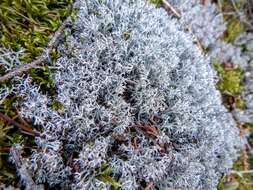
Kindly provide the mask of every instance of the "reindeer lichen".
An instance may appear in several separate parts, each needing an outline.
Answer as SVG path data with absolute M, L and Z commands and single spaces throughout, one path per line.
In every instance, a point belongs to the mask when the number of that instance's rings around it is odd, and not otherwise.
M 79 2 L 80 10 L 77 15 L 77 19 L 65 41 L 58 48 L 60 55 L 55 66 L 59 68 L 52 75 L 57 93 L 56 99 L 63 104 L 64 110 L 52 109 L 53 102 L 52 98 L 40 92 L 39 87 L 29 82 L 29 78 L 14 78 L 17 82 L 15 92 L 20 95 L 22 99 L 17 106 L 22 117 L 31 120 L 42 129 L 42 134 L 36 138 L 37 148 L 33 150 L 31 155 L 23 159 L 25 169 L 30 172 L 37 185 L 46 183 L 51 187 L 66 187 L 72 189 L 79 189 L 96 190 L 100 188 L 108 189 L 119 188 L 125 190 L 144 188 L 152 183 L 154 189 L 187 189 L 191 190 L 216 189 L 219 178 L 231 168 L 240 146 L 239 133 L 231 116 L 222 104 L 220 95 L 215 86 L 215 72 L 211 67 L 209 58 L 203 55 L 193 43 L 191 35 L 186 33 L 178 21 L 170 18 L 164 9 L 157 9 L 143 0 L 83 0 Z

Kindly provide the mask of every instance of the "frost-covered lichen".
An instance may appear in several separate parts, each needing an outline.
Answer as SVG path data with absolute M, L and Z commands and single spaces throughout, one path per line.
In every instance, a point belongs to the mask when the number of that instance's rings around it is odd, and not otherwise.
M 253 123 L 253 115 L 252 111 L 253 105 L 253 86 L 252 84 L 253 80 L 252 75 L 253 77 L 253 37 L 252 32 L 244 32 L 238 35 L 239 32 L 242 32 L 242 27 L 248 25 L 245 22 L 245 15 L 239 9 L 235 10 L 234 16 L 230 22 L 226 24 L 222 18 L 220 11 L 216 8 L 214 4 L 212 5 L 216 11 L 212 11 L 212 9 L 207 9 L 210 5 L 210 1 L 205 1 L 205 5 L 198 2 L 189 0 L 182 3 L 178 1 L 171 1 L 181 12 L 183 16 L 181 22 L 185 25 L 189 25 L 193 26 L 193 30 L 198 37 L 205 48 L 208 48 L 208 53 L 210 57 L 216 60 L 221 64 L 231 64 L 235 66 L 239 66 L 243 76 L 237 83 L 233 80 L 229 80 L 227 84 L 223 83 L 224 79 L 221 75 L 221 79 L 220 83 L 228 88 L 232 88 L 235 84 L 239 85 L 240 89 L 240 97 L 244 102 L 243 108 L 235 108 L 233 113 L 238 122 L 243 123 Z M 215 18 L 219 18 L 219 21 L 213 22 L 208 22 L 208 24 L 200 24 L 203 23 L 207 23 L 206 20 L 211 20 L 215 21 L 214 17 Z M 225 41 L 230 41 L 231 43 L 227 42 L 223 42 L 220 38 L 224 34 Z M 235 69 L 227 72 L 235 73 L 237 69 Z M 209 19 L 207 19 L 204 15 L 209 15 Z M 200 27 L 201 29 L 197 31 L 196 27 Z M 202 10 L 207 10 L 204 13 L 201 13 Z M 209 30 L 209 34 L 204 33 Z M 203 39 L 202 36 L 208 36 Z M 238 18 L 236 20 L 235 14 Z M 228 38 L 232 39 L 234 40 L 228 40 Z M 209 39 L 210 34 L 212 36 Z M 234 76 L 233 79 L 237 79 Z M 233 92 L 232 95 L 236 95 Z M 185 21 L 187 17 L 187 22 Z M 241 22 L 238 21 L 239 18 Z M 192 6 L 188 5 L 192 4 Z
M 211 58 L 216 59 L 221 63 L 231 62 L 238 65 L 243 66 L 247 65 L 247 60 L 242 54 L 242 50 L 238 47 L 230 43 L 223 41 L 224 35 L 227 29 L 233 26 L 228 26 L 224 19 L 221 11 L 217 7 L 215 3 L 213 3 L 209 0 L 204 1 L 202 4 L 201 1 L 189 0 L 182 1 L 178 0 L 166 0 L 169 2 L 176 8 L 180 11 L 181 15 L 180 21 L 183 26 L 191 28 L 198 39 L 205 49 L 208 50 L 208 53 Z
M 252 69 L 253 61 L 253 37 L 252 32 L 242 32 L 243 30 L 249 23 L 245 23 L 245 15 L 236 7 L 234 12 L 231 12 L 231 18 L 228 23 L 225 22 L 223 13 L 219 10 L 215 4 L 208 0 L 201 3 L 201 1 L 189 0 L 184 1 L 172 0 L 166 0 L 169 2 L 181 13 L 182 17 L 179 21 L 186 27 L 191 27 L 194 33 L 207 51 L 208 55 L 212 58 L 212 62 L 216 64 L 219 63 L 221 68 L 225 65 L 231 65 L 233 68 L 226 72 L 228 74 L 233 74 L 233 76 L 229 76 L 229 80 L 227 80 L 228 75 L 220 75 L 220 82 L 218 83 L 218 87 L 223 93 L 227 93 L 229 88 L 229 94 L 233 96 L 240 94 L 240 98 L 245 102 L 243 108 L 238 109 L 236 108 L 233 112 L 237 120 L 241 123 L 253 123 L 253 117 L 252 109 L 253 99 L 252 91 L 253 93 L 252 78 L 253 74 Z M 231 1 L 234 6 L 244 3 L 241 1 Z M 238 74 L 243 75 L 243 77 L 238 78 Z M 237 72 L 239 68 L 240 72 Z M 238 89 L 235 92 L 234 89 Z
M 58 68 L 54 75 L 57 91 L 57 101 L 63 104 L 63 109 L 58 111 L 51 108 L 52 98 L 40 93 L 39 88 L 27 82 L 16 91 L 22 92 L 24 102 L 16 105 L 20 108 L 20 114 L 25 118 L 32 119 L 36 125 L 40 125 L 44 133 L 36 139 L 38 147 L 26 161 L 27 168 L 31 173 L 36 183 L 47 183 L 52 187 L 57 186 L 75 189 L 109 189 L 113 186 L 119 186 L 123 190 L 134 190 L 153 182 L 153 189 L 187 189 L 191 190 L 216 189 L 219 177 L 228 171 L 237 155 L 237 148 L 241 145 L 237 130 L 231 116 L 222 105 L 220 94 L 215 88 L 215 73 L 210 65 L 209 57 L 203 57 L 192 41 L 192 37 L 186 33 L 176 20 L 171 19 L 163 9 L 156 9 L 143 0 L 84 0 L 80 2 L 80 10 L 66 42 L 59 47 L 61 55 L 56 64 Z M 111 169 L 107 176 L 101 176 L 101 170 L 105 164 Z
M 205 48 L 209 48 L 211 47 L 209 46 L 214 44 L 221 38 L 223 34 L 226 29 L 226 25 L 224 21 L 223 16 L 219 11 L 214 3 L 213 2 L 212 4 L 210 0 L 205 0 L 205 3 L 201 3 L 201 1 L 191 0 L 166 0 L 170 3 L 179 11 L 180 11 L 181 15 L 180 21 L 182 24 L 192 28 L 193 31 L 197 36 L 200 41 Z

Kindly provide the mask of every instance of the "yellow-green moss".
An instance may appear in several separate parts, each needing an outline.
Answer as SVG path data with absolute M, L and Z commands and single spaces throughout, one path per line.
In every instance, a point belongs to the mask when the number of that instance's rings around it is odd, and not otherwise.
M 33 60 L 37 56 L 41 55 L 42 51 L 45 47 L 49 39 L 59 27 L 64 19 L 71 13 L 72 0 L 0 0 L 0 47 L 10 48 L 16 51 L 23 49 L 23 53 L 20 58 L 23 63 L 27 63 Z M 16 173 L 14 168 L 8 162 L 8 156 L 9 148 L 15 143 L 22 143 L 27 146 L 33 146 L 33 138 L 24 134 L 16 127 L 8 124 L 0 119 L 0 184 L 3 183 L 7 184 L 10 183 L 15 184 Z M 40 85 L 42 91 L 50 95 L 55 95 L 54 83 L 51 76 L 51 72 L 47 66 L 39 69 L 31 69 L 28 74 L 32 77 L 34 82 Z M 12 105 L 18 99 L 11 93 L 0 106 L 0 112 L 8 116 L 12 119 L 20 123 L 22 122 L 19 118 L 17 111 Z M 52 61 L 51 65 L 59 56 L 58 52 L 54 48 L 50 53 Z M 5 74 L 5 70 L 0 65 L 0 75 Z M 12 81 L 7 81 L 5 85 L 10 86 Z M 60 107 L 58 104 L 56 107 Z
M 157 7 L 161 7 L 163 2 L 162 0 L 149 0 L 149 2 L 153 4 Z
M 243 25 L 237 17 L 238 16 L 229 16 L 231 17 L 227 18 L 227 29 L 224 34 L 224 41 L 232 43 L 240 33 L 241 33 L 245 30 Z
M 64 105 L 60 102 L 56 100 L 53 100 L 52 104 L 51 105 L 52 109 L 60 111 L 63 111 L 64 109 Z
M 220 77 L 220 79 L 218 83 L 217 84 L 218 89 L 222 92 L 225 93 L 232 95 L 237 95 L 241 93 L 242 86 L 241 88 L 242 73 L 241 69 L 238 67 L 239 68 L 230 69 L 226 70 L 220 63 L 214 63 L 214 67 L 218 73 Z
M 111 167 L 106 163 L 104 163 L 100 168 L 95 171 L 99 174 L 96 175 L 96 179 L 97 179 L 105 183 L 107 183 L 111 185 L 111 190 L 116 190 L 120 188 L 121 187 L 120 183 L 116 181 L 112 176 L 111 178 L 112 171 Z M 101 187 L 101 190 L 103 189 L 102 185 Z
M 15 50 L 21 49 L 22 47 L 25 51 L 21 59 L 25 62 L 31 61 L 35 57 L 39 55 L 42 51 L 48 40 L 50 36 L 61 24 L 63 19 L 69 14 L 70 10 L 69 6 L 70 6 L 73 0 L 10 0 L 2 0 L 0 3 L 0 46 L 10 47 Z
M 231 0 L 218 0 L 217 2 L 218 6 L 222 12 L 226 13 L 228 12 L 233 13 L 234 11 L 234 14 L 225 14 L 223 15 L 224 19 L 227 24 L 227 28 L 224 34 L 223 39 L 225 41 L 231 43 L 233 43 L 237 36 L 244 31 L 245 31 L 245 27 L 243 23 L 240 20 L 237 14 L 236 13 L 237 10 L 235 9 L 240 9 L 244 6 L 245 6 L 246 1 L 244 0 L 237 1 L 233 3 Z
M 240 98 L 236 98 L 235 103 L 236 108 L 240 109 L 244 109 L 246 105 L 245 104 L 244 100 L 239 97 Z

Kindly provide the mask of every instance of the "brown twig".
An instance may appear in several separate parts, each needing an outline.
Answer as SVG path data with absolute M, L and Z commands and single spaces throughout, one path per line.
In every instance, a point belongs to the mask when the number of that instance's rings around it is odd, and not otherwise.
M 244 170 L 248 170 L 249 168 L 248 158 L 248 154 L 245 146 L 242 151 L 242 160 L 243 168 Z
M 150 124 L 142 124 L 141 123 L 131 126 L 138 130 L 140 130 L 146 135 L 150 137 L 156 146 L 157 144 L 160 148 L 160 153 L 166 153 L 167 151 L 167 149 L 170 144 L 169 142 L 167 143 L 160 143 L 158 139 L 157 139 L 160 133 L 159 129 L 154 125 Z M 133 145 L 135 149 L 138 149 L 137 139 L 136 136 L 133 140 Z
M 15 109 L 18 117 L 24 126 L 28 127 L 30 125 L 25 121 L 26 120 L 22 118 L 18 112 L 19 112 L 18 109 Z
M 34 136 L 39 136 L 40 134 L 39 132 L 32 130 L 32 129 L 25 126 L 17 122 L 9 117 L 5 115 L 0 112 L 0 118 L 9 124 L 13 125 L 17 127 L 26 132 L 26 134 L 28 134 Z
M 144 189 L 145 190 L 150 190 L 154 184 L 154 182 L 152 181 L 150 182 L 149 183 Z
M 38 57 L 33 61 L 30 63 L 22 65 L 14 69 L 8 73 L 3 76 L 0 77 L 0 83 L 5 81 L 9 80 L 15 76 L 18 76 L 24 73 L 33 68 L 38 68 L 39 66 L 43 66 L 45 61 L 47 61 L 47 57 L 46 52 L 57 46 L 59 42 L 60 38 L 60 37 L 63 33 L 65 28 L 71 23 L 71 19 L 69 16 L 62 24 L 59 28 L 54 34 L 54 35 L 48 43 L 47 47 L 42 55 Z
M 69 16 L 62 24 L 54 34 L 54 35 L 49 42 L 47 46 L 48 49 L 51 49 L 58 45 L 59 41 L 60 41 L 60 37 L 63 33 L 66 27 L 69 26 L 70 22 L 71 24 L 71 17 Z
M 11 146 L 5 146 L 7 147 L 2 147 L 0 148 L 0 152 L 9 152 L 11 148 Z
M 198 38 L 193 31 L 191 26 L 188 26 L 188 29 L 191 34 L 196 42 L 196 43 L 198 47 L 201 51 L 203 54 L 205 51 L 201 43 Z
M 253 157 L 253 149 L 247 141 L 246 145 L 245 145 L 250 155 Z
M 181 18 L 181 14 L 166 0 L 162 0 L 162 2 L 166 9 L 167 7 L 177 18 Z
M 134 137 L 133 141 L 133 145 L 135 149 L 138 149 L 137 137 Z
M 139 124 L 132 126 L 138 129 L 140 129 L 147 134 L 154 137 L 158 137 L 159 133 L 159 131 L 156 126 L 147 124 Z
M 34 61 L 28 64 L 22 65 L 14 69 L 8 73 L 1 77 L 0 78 L 0 82 L 3 82 L 8 80 L 14 77 L 14 76 L 18 76 L 27 71 L 35 67 L 35 66 L 42 65 L 43 65 L 43 64 L 46 59 L 47 58 L 43 56 L 45 55 L 43 55 L 39 57 Z

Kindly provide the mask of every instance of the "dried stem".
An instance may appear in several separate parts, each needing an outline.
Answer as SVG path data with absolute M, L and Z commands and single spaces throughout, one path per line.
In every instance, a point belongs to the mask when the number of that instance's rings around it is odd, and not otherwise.
M 250 155 L 253 157 L 253 149 L 247 141 L 246 145 L 245 145 Z
M 188 29 L 191 34 L 196 42 L 198 47 L 201 51 L 201 52 L 205 52 L 205 51 L 201 43 L 198 38 L 193 31 L 191 26 L 188 26 Z
M 237 173 L 246 174 L 253 173 L 253 170 L 245 170 L 243 171 L 231 171 L 231 173 Z
M 8 73 L 1 77 L 0 78 L 0 83 L 5 81 L 9 80 L 15 76 L 18 76 L 35 67 L 39 66 L 40 65 L 41 67 L 46 60 L 46 56 L 45 58 L 43 54 L 42 56 L 39 57 L 34 61 L 28 64 L 22 65 L 14 69 Z
M 19 112 L 16 108 L 17 115 L 20 120 L 24 126 L 28 127 L 30 125 L 25 121 L 26 120 L 22 118 L 18 112 Z
M 2 147 L 0 148 L 0 152 L 5 152 L 9 153 L 9 152 L 11 148 L 10 146 L 5 146 L 7 147 Z
M 34 136 L 39 136 L 40 134 L 39 132 L 32 130 L 32 129 L 25 126 L 19 123 L 7 116 L 1 113 L 0 114 L 0 118 L 2 119 L 9 124 L 13 125 L 17 127 L 26 132 L 26 134 L 28 134 Z
M 162 2 L 166 9 L 167 7 L 177 18 L 181 18 L 181 14 L 166 0 L 162 0 Z
M 154 182 L 152 181 L 143 189 L 146 190 L 150 190 L 154 184 Z
M 242 151 L 242 158 L 243 168 L 245 171 L 249 169 L 248 156 L 248 154 L 246 150 L 246 147 L 244 147 Z
M 71 23 L 71 19 L 69 16 L 62 24 L 59 28 L 54 34 L 54 35 L 49 42 L 43 54 L 30 63 L 22 65 L 14 69 L 0 78 L 0 83 L 11 79 L 12 78 L 16 76 L 18 76 L 24 73 L 33 68 L 37 68 L 43 66 L 44 64 L 47 60 L 47 54 L 46 52 L 50 51 L 50 50 L 58 45 L 60 38 L 63 33 L 65 28 Z

